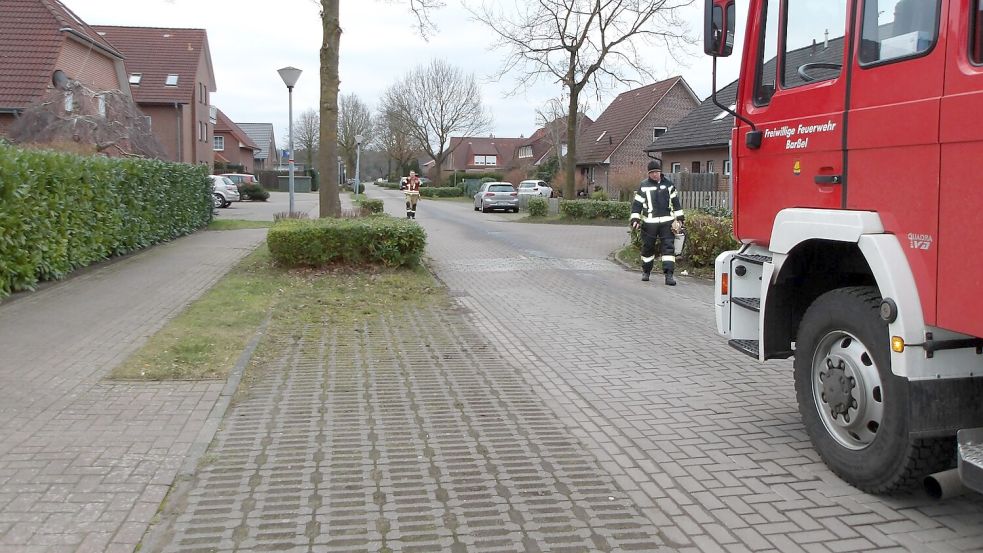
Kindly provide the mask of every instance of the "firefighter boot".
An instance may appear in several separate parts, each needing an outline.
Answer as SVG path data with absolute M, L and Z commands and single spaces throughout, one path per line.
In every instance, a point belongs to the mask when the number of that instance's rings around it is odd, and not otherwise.
M 643 272 L 642 275 L 641 280 L 646 282 L 650 280 L 650 273 L 648 272 Z
M 677 284 L 676 281 L 673 276 L 673 271 L 669 271 L 665 273 L 665 284 L 669 286 L 674 286 Z

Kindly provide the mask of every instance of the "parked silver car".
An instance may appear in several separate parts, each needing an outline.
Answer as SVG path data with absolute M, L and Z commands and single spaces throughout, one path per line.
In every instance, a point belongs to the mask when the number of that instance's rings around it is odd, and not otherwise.
M 212 182 L 213 207 L 216 208 L 228 207 L 231 203 L 240 201 L 240 195 L 237 186 L 232 180 L 227 177 L 219 175 L 210 175 Z
M 539 180 L 524 180 L 519 183 L 518 194 L 523 195 L 527 195 L 538 196 L 546 198 L 552 197 L 553 189 L 545 181 Z
M 519 211 L 518 202 L 518 193 L 511 183 L 505 182 L 487 182 L 483 183 L 474 197 L 474 211 L 488 212 L 490 210 L 500 209 L 517 212 Z

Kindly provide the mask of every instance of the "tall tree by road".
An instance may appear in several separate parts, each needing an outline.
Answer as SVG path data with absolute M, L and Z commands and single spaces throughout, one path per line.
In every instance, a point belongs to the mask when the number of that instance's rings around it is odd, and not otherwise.
M 588 86 L 598 91 L 615 82 L 637 82 L 634 77 L 641 76 L 654 79 L 649 62 L 659 54 L 677 55 L 678 49 L 693 42 L 680 12 L 694 0 L 515 0 L 515 4 L 506 9 L 500 7 L 500 2 L 484 2 L 480 8 L 468 7 L 473 16 L 487 26 L 510 51 L 500 71 L 501 76 L 514 71 L 518 73 L 519 89 L 543 78 L 562 83 L 567 97 L 567 139 L 568 149 L 564 191 L 566 197 L 574 197 L 577 114 L 581 94 Z M 658 43 L 665 51 L 642 49 L 646 45 L 654 47 Z
M 339 71 L 340 40 L 342 31 L 340 26 L 339 11 L 340 0 L 319 0 L 322 29 L 322 42 L 320 50 L 320 98 L 319 105 L 321 121 L 318 156 L 318 164 L 319 172 L 322 177 L 319 198 L 320 215 L 324 217 L 341 216 L 337 170 L 334 169 L 338 153 L 338 100 L 340 80 Z M 421 31 L 432 28 L 428 15 L 429 11 L 443 5 L 442 0 L 403 0 L 415 15 Z
M 374 125 L 378 145 L 386 152 L 388 160 L 396 163 L 398 173 L 407 175 L 408 166 L 418 150 L 413 146 L 413 142 L 408 133 L 394 114 L 381 110 L 376 116 Z M 387 171 L 386 177 L 391 176 L 392 170 L 391 164 Z
M 360 135 L 363 137 L 362 146 L 366 147 L 374 139 L 373 124 L 371 113 L 367 105 L 354 94 L 347 94 L 340 97 L 338 117 L 338 144 L 350 176 L 354 177 L 355 173 L 357 142 L 356 137 Z
M 447 150 L 452 135 L 473 136 L 487 131 L 491 125 L 491 119 L 481 102 L 481 95 L 473 74 L 466 74 L 459 69 L 441 60 L 433 60 L 429 65 L 418 67 L 387 90 L 382 101 L 382 109 L 393 116 L 413 140 L 415 144 L 434 161 L 435 170 L 432 176 L 435 184 L 439 186 L 441 179 L 441 168 L 445 159 L 452 151 Z
M 310 169 L 314 168 L 313 161 L 314 152 L 318 149 L 320 129 L 320 117 L 316 109 L 311 108 L 306 110 L 300 114 L 299 120 L 295 123 L 293 131 L 298 145 L 304 150 L 305 154 L 306 167 Z

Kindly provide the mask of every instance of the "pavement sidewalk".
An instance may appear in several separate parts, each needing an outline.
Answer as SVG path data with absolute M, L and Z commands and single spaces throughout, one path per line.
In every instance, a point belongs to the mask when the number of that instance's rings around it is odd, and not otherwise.
M 225 382 L 121 382 L 104 380 L 112 370 L 265 239 L 266 229 L 202 231 L 99 266 L 85 269 L 64 281 L 46 285 L 36 292 L 17 295 L 0 304 L 0 553 L 132 552 L 144 534 L 216 404 Z M 239 203 L 221 212 L 220 219 L 255 219 L 286 204 L 287 195 L 275 193 L 268 204 Z M 316 195 L 298 197 L 298 209 L 317 215 Z

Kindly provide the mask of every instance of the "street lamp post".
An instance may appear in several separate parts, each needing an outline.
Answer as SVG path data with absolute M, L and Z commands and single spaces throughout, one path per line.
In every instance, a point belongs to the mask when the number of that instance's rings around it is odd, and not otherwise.
M 294 198 L 295 185 L 294 175 L 295 169 L 293 139 L 292 108 L 292 91 L 303 70 L 288 66 L 277 70 L 288 90 L 289 106 L 288 110 L 289 150 L 288 164 L 289 178 L 289 217 L 293 217 L 295 205 Z
M 364 139 L 363 135 L 359 134 L 355 136 L 356 144 L 356 156 L 355 177 L 354 192 L 357 197 L 358 191 L 360 183 L 360 148 L 362 143 Z

